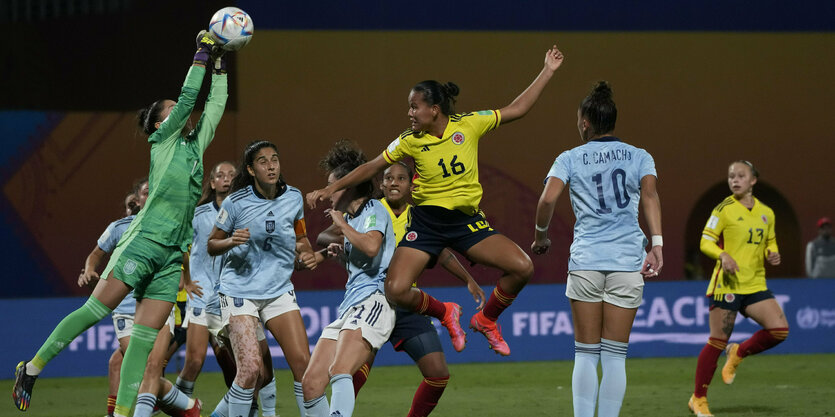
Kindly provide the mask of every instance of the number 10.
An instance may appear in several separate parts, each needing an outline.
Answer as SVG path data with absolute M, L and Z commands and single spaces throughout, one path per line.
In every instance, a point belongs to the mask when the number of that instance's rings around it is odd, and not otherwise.
M 620 169 L 615 169 L 612 173 L 611 177 L 613 189 L 617 207 L 621 209 L 626 208 L 630 202 L 630 198 L 627 193 L 626 180 L 626 174 L 624 170 Z M 607 207 L 603 193 L 603 181 L 602 174 L 595 174 L 592 178 L 596 185 L 600 208 L 596 209 L 597 214 L 610 214 L 613 210 Z M 621 196 L 621 186 L 623 191 Z M 618 177 L 620 177 L 620 181 L 618 181 Z

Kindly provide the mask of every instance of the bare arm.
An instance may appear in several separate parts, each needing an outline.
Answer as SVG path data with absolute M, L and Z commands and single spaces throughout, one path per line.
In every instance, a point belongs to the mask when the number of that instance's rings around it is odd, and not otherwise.
M 438 263 L 467 286 L 468 290 L 472 295 L 475 301 L 478 305 L 476 309 L 481 310 L 484 306 L 485 300 L 485 296 L 484 292 L 465 268 L 461 264 L 457 258 L 448 248 L 444 248 L 439 257 Z
M 331 224 L 331 225 L 319 234 L 316 239 L 317 245 L 323 247 L 327 248 L 329 244 L 333 243 L 337 243 L 342 244 L 344 237 L 339 229 L 335 224 Z
M 321 261 L 318 260 L 306 235 L 301 235 L 296 237 L 296 242 L 295 249 L 297 254 L 298 264 L 299 267 L 303 267 L 311 270 L 315 269 Z
M 202 297 L 203 293 L 202 291 L 202 287 L 198 285 L 198 281 L 192 281 L 190 275 L 190 256 L 189 252 L 183 252 L 183 266 L 181 272 L 181 281 L 180 285 L 182 289 L 185 289 L 189 297 L 192 298 L 196 295 Z
M 657 192 L 656 184 L 657 180 L 654 175 L 645 175 L 641 180 L 641 208 L 651 236 L 662 236 L 661 219 L 660 199 Z M 645 276 L 657 276 L 660 272 L 663 265 L 663 260 L 662 245 L 653 244 L 646 258 L 641 273 Z
M 551 220 L 556 202 L 564 189 L 565 185 L 561 179 L 554 177 L 549 177 L 546 183 L 537 205 L 535 220 L 535 239 L 530 248 L 534 254 L 542 254 L 546 253 L 550 246 L 552 241 L 548 238 L 547 229 Z
M 372 178 L 378 173 L 384 170 L 389 164 L 381 154 L 374 159 L 361 165 L 345 176 L 324 188 L 311 192 L 306 195 L 306 202 L 311 209 L 316 207 L 317 203 L 328 198 L 335 192 L 359 184 Z
M 235 230 L 231 235 L 215 226 L 209 236 L 207 247 L 208 254 L 212 256 L 218 256 L 223 254 L 232 248 L 248 241 L 250 236 L 248 228 Z
M 515 99 L 508 105 L 500 109 L 501 117 L 501 123 L 505 124 L 521 118 L 528 113 L 528 112 L 536 102 L 547 84 L 550 80 L 555 70 L 559 68 L 564 59 L 563 54 L 558 50 L 556 45 L 555 45 L 545 53 L 545 66 L 531 84 Z
M 100 264 L 102 259 L 108 254 L 105 252 L 96 245 L 87 257 L 85 261 L 84 267 L 78 279 L 78 286 L 88 285 L 93 283 L 99 279 L 99 275 L 96 271 Z

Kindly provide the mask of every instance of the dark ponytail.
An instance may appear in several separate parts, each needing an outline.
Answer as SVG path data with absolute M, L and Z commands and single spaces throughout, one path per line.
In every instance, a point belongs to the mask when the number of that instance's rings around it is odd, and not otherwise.
M 580 115 L 588 120 L 593 131 L 593 135 L 600 135 L 612 132 L 615 128 L 617 117 L 617 109 L 612 97 L 613 93 L 609 84 L 605 81 L 598 81 L 586 98 L 584 98 L 580 106 Z
M 138 126 L 145 134 L 150 135 L 154 133 L 157 129 L 155 125 L 159 120 L 161 112 L 163 108 L 164 100 L 157 100 L 147 107 L 139 110 L 137 116 Z
M 412 90 L 417 93 L 422 93 L 424 101 L 430 106 L 435 105 L 439 106 L 443 114 L 448 116 L 455 113 L 454 105 L 456 101 L 455 97 L 459 96 L 460 89 L 455 83 L 449 82 L 442 84 L 434 80 L 426 80 L 415 85 Z

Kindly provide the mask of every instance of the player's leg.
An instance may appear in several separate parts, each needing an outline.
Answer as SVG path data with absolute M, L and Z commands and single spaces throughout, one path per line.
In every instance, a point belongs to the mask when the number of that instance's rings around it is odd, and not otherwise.
M 262 310 L 262 317 L 265 321 L 266 326 L 273 335 L 284 353 L 288 365 L 293 375 L 294 383 L 294 391 L 300 414 L 304 415 L 304 397 L 301 382 L 310 359 L 310 349 L 305 326 L 293 294 L 289 293 L 280 297 Z
M 159 331 L 150 353 L 149 353 L 143 376 L 138 390 L 137 403 L 134 410 L 134 417 L 149 417 L 153 412 L 156 405 L 158 396 L 161 397 L 160 380 L 163 374 L 166 363 L 166 359 L 168 348 L 172 338 L 171 333 L 171 315 L 164 325 Z
M 598 394 L 598 380 L 597 371 L 601 349 L 601 337 L 603 321 L 603 303 L 599 301 L 583 301 L 570 299 L 575 336 L 575 356 L 572 377 L 572 392 L 574 412 L 575 417 L 594 416 Z M 573 271 L 568 279 L 577 278 Z
M 353 412 L 355 404 L 352 376 L 365 362 L 372 349 L 370 344 L 363 337 L 362 328 L 350 330 L 342 330 L 339 335 L 334 358 L 329 370 L 332 394 L 330 405 L 330 411 L 331 415 L 350 417 Z
M 101 279 L 97 284 L 92 296 L 79 308 L 68 315 L 59 323 L 31 360 L 27 361 L 21 361 L 16 368 L 12 397 L 17 408 L 22 411 L 26 411 L 29 407 L 35 381 L 43 368 L 79 335 L 108 315 L 131 290 L 124 282 L 117 279 Z
M 208 315 L 204 311 L 194 312 L 194 308 L 188 308 L 185 324 L 187 329 L 185 361 L 182 369 L 176 380 L 176 387 L 187 396 L 192 397 L 196 379 L 199 375 L 204 363 L 209 342 L 209 333 L 208 328 L 205 324 L 201 324 L 197 317 Z
M 744 307 L 744 313 L 763 327 L 749 338 L 739 344 L 733 343 L 728 345 L 726 349 L 726 362 L 722 370 L 723 381 L 728 385 L 734 381 L 737 369 L 743 358 L 756 354 L 773 347 L 782 342 L 787 338 L 789 330 L 787 320 L 782 310 L 769 290 L 760 293 L 752 294 L 747 297 L 755 297 L 754 302 Z
M 433 328 L 433 332 L 424 332 L 405 341 L 403 348 L 416 363 L 424 378 L 415 393 L 408 417 L 424 417 L 429 415 L 437 405 L 449 381 L 449 371 L 438 335 Z
M 533 265 L 531 260 L 521 248 L 505 236 L 498 234 L 493 234 L 484 238 L 467 249 L 465 254 L 471 261 L 501 270 L 503 274 L 499 279 L 483 310 L 475 314 L 470 322 L 470 326 L 475 330 L 484 334 L 493 350 L 497 353 L 506 356 L 510 354 L 509 347 L 503 338 L 496 322 L 500 314 L 512 304 L 518 294 L 527 283 L 533 274 Z
M 354 388 L 354 392 L 355 398 L 361 389 L 367 381 L 376 356 L 376 352 L 371 352 L 363 365 L 354 373 L 352 377 Z
M 625 361 L 627 354 L 629 337 L 637 309 L 641 305 L 644 283 L 640 272 L 610 272 L 606 273 L 603 301 L 603 320 L 600 343 L 601 348 L 600 357 L 602 372 L 602 377 L 600 381 L 598 399 L 598 417 L 619 416 L 627 384 Z
M 222 371 L 225 384 L 229 389 L 234 381 L 235 375 L 237 371 L 237 367 L 234 360 L 234 356 L 228 344 L 221 342 L 219 338 L 212 337 L 210 341 L 216 360 Z
M 259 347 L 262 357 L 263 366 L 259 380 L 259 389 L 257 393 L 258 400 L 253 402 L 250 415 L 257 415 L 257 411 L 260 402 L 260 407 L 263 417 L 276 416 L 276 390 L 274 372 L 274 368 L 270 348 L 266 339 L 266 335 L 262 332 L 257 336 L 263 339 L 259 339 Z M 301 397 L 301 387 L 299 382 L 298 387 L 294 387 L 297 397 Z
M 110 358 L 108 364 L 108 371 L 109 393 L 107 403 L 107 416 L 111 417 L 115 409 L 116 395 L 118 391 L 119 378 L 119 374 L 123 358 L 123 354 L 119 348 L 115 349 Z
M 709 316 L 710 337 L 707 343 L 701 351 L 697 361 L 694 392 L 688 404 L 691 410 L 698 416 L 711 416 L 706 397 L 708 388 L 716 369 L 719 356 L 724 351 L 734 327 L 737 311 L 723 308 L 713 303 Z M 731 304 L 726 308 L 734 308 Z
M 320 417 L 328 417 L 330 414 L 330 408 L 325 394 L 325 390 L 329 381 L 329 368 L 335 357 L 338 333 L 339 328 L 331 329 L 329 325 L 328 328 L 324 329 L 320 338 L 315 347 L 308 366 L 302 380 L 302 385 L 304 400 L 305 416 Z
M 251 407 L 257 380 L 263 365 L 261 353 L 258 342 L 257 331 L 261 324 L 257 317 L 242 313 L 229 317 L 227 328 L 232 349 L 237 367 L 237 372 L 234 382 L 224 398 L 228 404 L 228 415 L 232 416 L 243 415 L 248 415 Z M 225 410 L 220 410 L 216 408 L 216 412 L 226 415 Z M 253 302 L 249 300 L 242 300 L 247 305 Z M 257 309 L 253 308 L 251 312 L 257 315 Z

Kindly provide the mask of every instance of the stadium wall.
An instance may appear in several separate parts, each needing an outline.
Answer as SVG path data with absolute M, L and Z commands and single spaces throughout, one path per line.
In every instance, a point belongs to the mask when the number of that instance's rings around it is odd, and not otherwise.
M 454 353 L 445 330 L 435 321 L 449 363 L 559 360 L 573 359 L 573 331 L 568 300 L 564 297 L 565 286 L 561 284 L 539 284 L 528 286 L 499 321 L 512 352 L 510 357 L 500 357 L 489 350 L 486 340 L 478 334 L 469 334 L 467 348 L 462 353 Z M 649 282 L 645 288 L 643 305 L 638 310 L 630 340 L 629 357 L 672 357 L 697 356 L 708 337 L 708 300 L 704 296 L 705 282 Z M 768 284 L 785 312 L 791 329 L 789 339 L 765 354 L 812 353 L 835 352 L 835 304 L 830 297 L 835 291 L 835 280 L 787 279 L 772 279 Z M 20 300 L 0 300 L 0 317 L 4 318 L 4 329 L 10 334 L 27 336 L 10 338 L 3 343 L 0 352 L 5 369 L 11 369 L 20 360 L 31 357 L 58 321 L 65 315 L 83 303 L 83 298 L 51 298 Z M 108 317 L 81 335 L 47 367 L 43 374 L 47 377 L 72 376 L 106 376 L 109 355 L 118 344 L 115 339 L 112 320 Z M 336 309 L 344 293 L 339 291 L 310 291 L 297 294 L 312 350 L 324 326 L 336 318 Z M 472 299 L 463 288 L 437 288 L 430 291 L 435 296 L 462 304 L 465 310 L 462 320 L 467 320 L 474 311 Z M 374 365 L 401 365 L 411 363 L 408 355 L 394 352 L 390 345 L 381 348 Z M 760 328 L 754 322 L 739 315 L 731 341 L 737 342 L 745 339 Z M 270 334 L 268 338 L 277 369 L 288 369 L 280 349 Z M 183 362 L 182 349 L 178 356 L 170 361 L 168 370 L 172 372 Z M 204 371 L 220 371 L 216 363 L 210 356 L 205 363 Z

